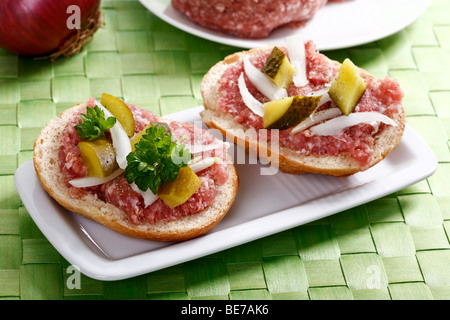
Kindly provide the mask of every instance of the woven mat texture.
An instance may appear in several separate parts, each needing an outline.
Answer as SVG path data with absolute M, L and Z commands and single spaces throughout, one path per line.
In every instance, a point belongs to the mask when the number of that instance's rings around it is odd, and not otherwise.
M 323 53 L 341 62 L 348 56 L 358 65 L 381 77 L 389 75 L 399 80 L 406 94 L 405 101 L 408 122 L 425 140 L 436 154 L 439 162 L 437 172 L 429 178 L 388 196 L 320 220 L 192 261 L 129 279 L 117 281 L 100 281 L 81 276 L 81 289 L 70 289 L 67 285 L 69 265 L 42 234 L 21 202 L 14 183 L 14 172 L 20 164 L 32 158 L 32 148 L 35 137 L 46 122 L 63 110 L 91 96 L 99 97 L 102 92 L 107 92 L 160 114 L 166 114 L 201 104 L 199 84 L 206 71 L 225 56 L 241 49 L 218 44 L 196 37 L 174 28 L 150 13 L 137 1 L 104 1 L 102 5 L 106 24 L 80 54 L 54 63 L 23 58 L 0 50 L 0 298 L 7 299 L 303 299 L 450 299 L 450 150 L 450 0 L 434 0 L 426 13 L 410 26 L 387 38 L 366 45 Z

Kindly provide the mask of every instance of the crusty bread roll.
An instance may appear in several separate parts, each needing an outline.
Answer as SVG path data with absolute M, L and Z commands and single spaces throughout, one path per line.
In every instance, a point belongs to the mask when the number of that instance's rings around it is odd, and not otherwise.
M 270 52 L 273 47 L 257 48 L 232 54 L 213 66 L 204 77 L 201 83 L 201 91 L 205 110 L 201 114 L 202 120 L 208 127 L 217 129 L 234 143 L 255 155 L 277 167 L 283 172 L 292 174 L 313 173 L 337 176 L 347 176 L 357 172 L 366 170 L 384 159 L 399 144 L 405 128 L 405 112 L 402 104 L 398 106 L 399 110 L 392 118 L 398 126 L 386 126 L 381 133 L 377 134 L 374 142 L 372 158 L 368 165 L 361 167 L 360 163 L 346 153 L 342 153 L 334 156 L 328 155 L 304 155 L 282 145 L 276 148 L 272 148 L 270 143 L 260 144 L 256 139 L 252 139 L 252 135 L 247 133 L 250 128 L 235 121 L 234 117 L 220 110 L 218 102 L 221 94 L 219 81 L 226 70 L 234 65 L 243 63 L 244 56 L 257 56 L 264 52 Z M 376 78 L 366 71 L 358 68 L 361 76 L 365 81 Z M 339 67 L 338 62 L 325 58 Z
M 99 223 L 119 233 L 127 236 L 157 241 L 180 241 L 196 237 L 206 233 L 215 227 L 228 212 L 237 194 L 239 183 L 237 174 L 234 166 L 230 160 L 227 168 L 229 176 L 225 184 L 219 186 L 213 204 L 202 211 L 173 221 L 161 221 L 154 223 L 143 222 L 139 224 L 132 224 L 122 210 L 115 206 L 100 199 L 95 195 L 88 193 L 80 197 L 72 196 L 62 176 L 58 156 L 61 135 L 68 122 L 73 118 L 75 113 L 79 112 L 85 108 L 86 104 L 80 104 L 63 112 L 45 126 L 37 138 L 34 145 L 34 155 L 33 160 L 36 173 L 43 187 L 51 197 L 68 210 Z

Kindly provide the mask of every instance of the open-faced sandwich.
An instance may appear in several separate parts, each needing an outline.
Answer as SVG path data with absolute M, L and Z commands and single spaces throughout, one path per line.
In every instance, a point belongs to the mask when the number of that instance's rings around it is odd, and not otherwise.
M 239 0 L 172 0 L 172 6 L 177 10 L 196 23 L 206 28 L 244 38 L 258 39 L 268 37 L 273 30 L 286 25 L 292 28 L 300 27 L 313 17 L 317 11 L 323 7 L 328 1 L 341 2 L 346 0 Z
M 90 98 L 87 103 L 79 104 L 63 112 L 44 127 L 35 142 L 33 159 L 36 173 L 44 189 L 60 204 L 68 210 L 95 221 L 117 232 L 127 236 L 158 241 L 176 241 L 194 238 L 211 230 L 227 213 L 235 199 L 238 188 L 238 177 L 227 150 L 228 144 L 190 123 L 182 123 L 161 118 L 148 111 L 127 103 L 111 95 L 103 94 L 100 101 Z
M 403 93 L 397 81 L 387 76 L 383 79 L 379 79 L 354 65 L 348 58 L 341 64 L 316 51 L 314 42 L 302 40 L 301 35 L 287 37 L 285 46 L 276 47 L 270 46 L 232 54 L 212 67 L 202 80 L 201 87 L 205 110 L 201 113 L 202 119 L 208 126 L 218 129 L 232 141 L 276 166 L 283 172 L 298 174 L 308 172 L 339 176 L 344 176 L 368 169 L 386 157 L 399 144 L 405 128 L 405 113 L 402 103 Z

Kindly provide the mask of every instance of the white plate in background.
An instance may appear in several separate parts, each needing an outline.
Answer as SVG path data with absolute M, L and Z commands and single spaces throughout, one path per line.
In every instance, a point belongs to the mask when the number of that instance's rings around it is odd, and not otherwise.
M 172 8 L 170 0 L 139 0 L 145 7 L 162 20 L 182 30 L 197 36 L 219 43 L 245 48 L 253 48 L 268 45 L 282 45 L 286 37 L 300 31 L 305 39 L 314 41 L 318 50 L 328 50 L 346 48 L 371 42 L 391 35 L 406 27 L 420 17 L 430 4 L 432 0 L 351 0 L 341 3 L 331 2 L 316 12 L 313 18 L 306 23 L 305 27 L 297 29 L 292 29 L 288 27 L 283 27 L 276 30 L 266 38 L 257 40 L 245 39 L 208 29 L 198 25 L 179 12 Z

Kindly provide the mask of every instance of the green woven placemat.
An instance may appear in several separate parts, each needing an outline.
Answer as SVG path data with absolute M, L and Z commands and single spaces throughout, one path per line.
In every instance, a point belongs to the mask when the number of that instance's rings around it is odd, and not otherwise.
M 165 114 L 202 104 L 198 86 L 204 74 L 213 64 L 239 49 L 204 40 L 178 30 L 149 13 L 138 1 L 104 1 L 102 5 L 106 24 L 95 36 L 94 40 L 77 55 L 57 62 L 37 61 L 0 51 L 0 237 L 0 298 L 8 299 L 301 299 L 450 299 L 450 150 L 450 1 L 434 0 L 428 11 L 409 27 L 387 38 L 363 46 L 324 53 L 341 61 L 346 57 L 382 78 L 388 74 L 398 79 L 404 89 L 408 123 L 423 137 L 436 154 L 439 162 L 437 172 L 429 178 L 388 196 L 332 216 L 202 258 L 126 280 L 105 282 L 81 276 L 79 287 L 70 286 L 71 267 L 40 232 L 21 202 L 14 185 L 14 172 L 20 164 L 32 158 L 33 142 L 43 125 L 61 111 L 91 96 L 99 97 L 102 92 L 108 92 L 159 114 Z

